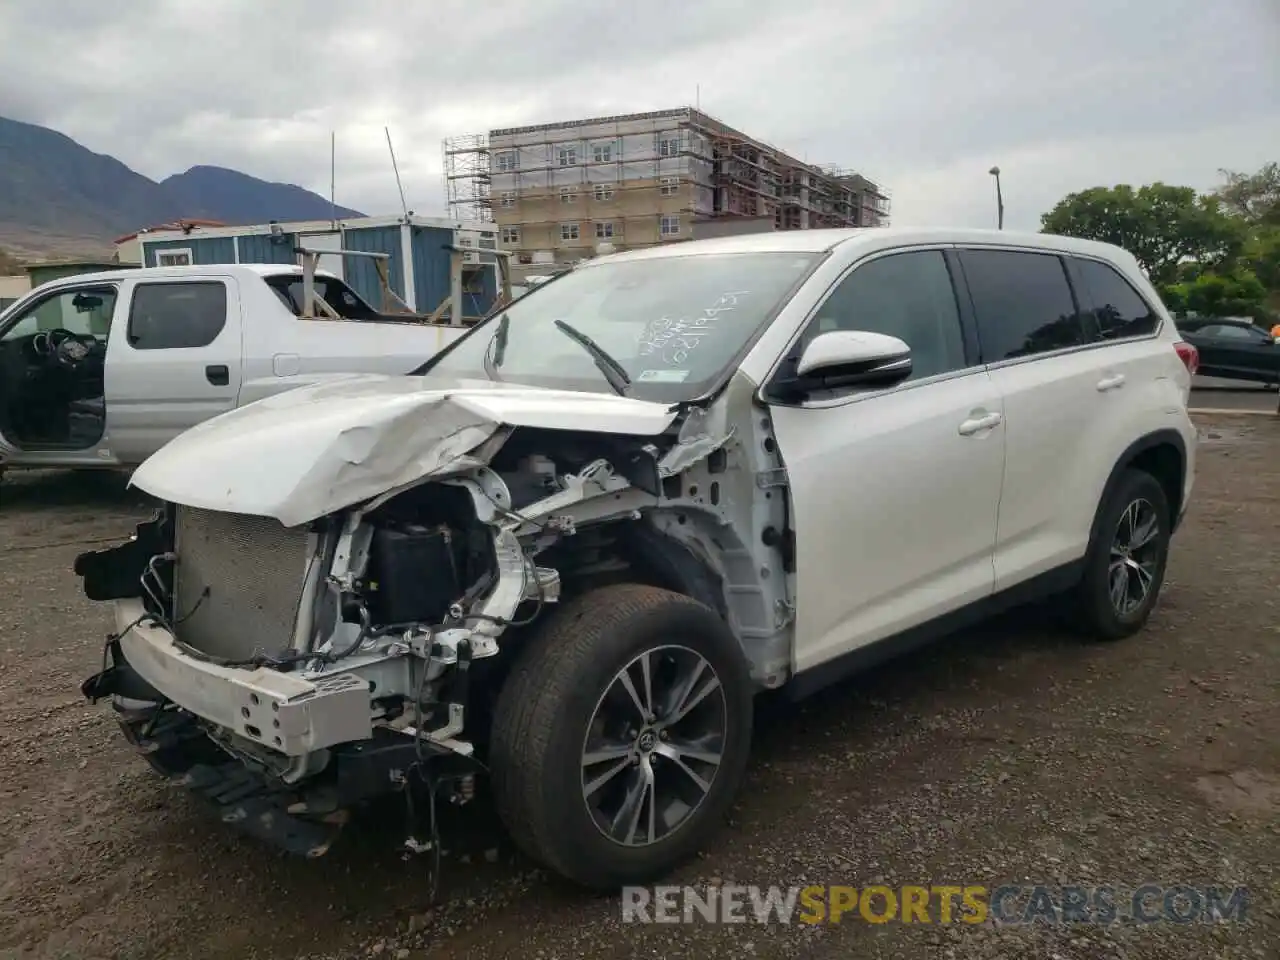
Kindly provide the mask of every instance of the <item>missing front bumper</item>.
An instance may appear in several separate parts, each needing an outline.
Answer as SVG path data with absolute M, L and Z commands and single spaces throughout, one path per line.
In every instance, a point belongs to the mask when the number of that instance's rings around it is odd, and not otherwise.
M 299 758 L 341 744 L 369 739 L 373 733 L 369 683 L 354 673 L 338 673 L 312 679 L 263 667 L 252 669 L 226 667 L 196 659 L 180 649 L 167 629 L 143 618 L 145 609 L 140 599 L 116 600 L 115 615 L 121 653 L 138 676 L 172 703 L 193 714 L 287 757 Z
M 207 735 L 193 715 L 155 705 L 115 710 L 126 739 L 158 773 L 191 791 L 214 816 L 238 832 L 297 856 L 316 858 L 327 853 L 358 806 L 415 787 L 413 770 L 428 761 L 459 774 L 472 772 L 459 766 L 462 759 L 431 744 L 416 744 L 409 738 L 382 730 L 373 740 L 336 747 L 323 774 L 300 785 L 287 784 L 266 772 L 222 752 Z

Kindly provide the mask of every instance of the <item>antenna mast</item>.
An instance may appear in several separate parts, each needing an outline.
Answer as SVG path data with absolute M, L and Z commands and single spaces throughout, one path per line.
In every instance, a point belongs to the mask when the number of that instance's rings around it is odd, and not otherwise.
M 337 222 L 336 211 L 336 131 L 331 131 L 331 188 L 330 192 L 331 212 L 331 225 L 335 227 Z
M 408 212 L 403 189 L 399 174 L 391 138 L 389 127 L 384 127 L 385 132 L 397 186 L 402 206 L 402 211 L 406 221 L 408 220 Z

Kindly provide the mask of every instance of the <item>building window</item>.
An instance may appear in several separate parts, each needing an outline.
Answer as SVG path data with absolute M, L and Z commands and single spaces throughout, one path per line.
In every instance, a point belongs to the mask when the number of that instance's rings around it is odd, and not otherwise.
M 580 238 L 579 223 L 562 223 L 560 226 L 560 235 L 562 241 L 578 240 Z
M 593 158 L 596 163 L 604 163 L 612 161 L 613 148 L 612 144 L 593 145 Z
M 518 170 L 518 154 L 514 151 L 505 151 L 496 154 L 496 158 L 497 170 L 500 172 Z
M 659 141 L 659 155 L 665 157 L 671 157 L 678 156 L 680 152 L 680 140 L 677 136 L 676 138 L 664 138 Z
M 181 266 L 187 266 L 193 263 L 192 252 L 190 248 L 177 248 L 157 251 L 156 265 L 160 267 Z
M 577 192 L 577 188 L 573 186 L 560 187 L 560 202 L 563 204 L 570 204 L 576 202 Z
M 519 227 L 511 226 L 501 228 L 501 241 L 505 244 L 518 244 L 520 241 L 520 232 Z
M 598 201 L 605 201 L 612 200 L 614 195 L 614 187 L 610 184 L 598 184 L 594 186 L 594 199 Z
M 677 236 L 680 232 L 680 220 L 678 216 L 664 215 L 660 221 L 660 235 L 664 237 Z
M 598 240 L 605 240 L 614 238 L 614 222 L 597 222 L 595 225 L 595 235 Z
M 677 194 L 679 186 L 679 178 L 675 177 L 664 177 L 660 179 L 660 194 L 663 196 L 673 196 Z
M 559 149 L 558 154 L 558 162 L 560 166 L 572 166 L 578 164 L 578 156 L 576 147 L 568 147 Z
M 516 195 L 514 191 L 506 191 L 501 194 L 501 205 L 504 207 L 511 207 L 515 205 Z

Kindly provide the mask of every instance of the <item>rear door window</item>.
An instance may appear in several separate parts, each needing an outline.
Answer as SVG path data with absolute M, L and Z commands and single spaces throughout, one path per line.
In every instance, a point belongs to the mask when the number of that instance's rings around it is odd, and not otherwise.
M 1092 316 L 1103 340 L 1153 335 L 1158 325 L 1158 317 L 1152 308 L 1123 276 L 1111 265 L 1097 261 L 1075 258 L 1075 263 L 1084 286 L 1082 299 L 1092 306 Z
M 213 343 L 226 325 L 227 297 L 224 284 L 218 281 L 198 282 L 140 283 L 134 289 L 128 323 L 128 341 L 134 349 L 143 350 L 205 347 Z
M 1087 340 L 1082 320 L 1078 313 L 1062 260 L 1056 254 L 1018 251 L 966 249 L 959 253 L 975 312 L 983 361 L 989 363 L 1030 356 L 1085 344 Z

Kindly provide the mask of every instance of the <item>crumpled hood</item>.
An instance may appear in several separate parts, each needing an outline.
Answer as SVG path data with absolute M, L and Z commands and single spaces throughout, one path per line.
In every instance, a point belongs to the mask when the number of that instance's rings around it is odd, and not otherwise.
M 649 436 L 660 434 L 675 420 L 676 412 L 664 404 L 607 395 L 544 389 L 484 382 L 451 389 L 415 376 L 354 375 L 317 385 L 297 388 L 253 403 L 204 422 L 180 435 L 144 462 L 134 473 L 130 484 L 159 499 L 198 508 L 275 517 L 289 527 L 424 479 L 472 466 L 467 455 L 505 425 Z

